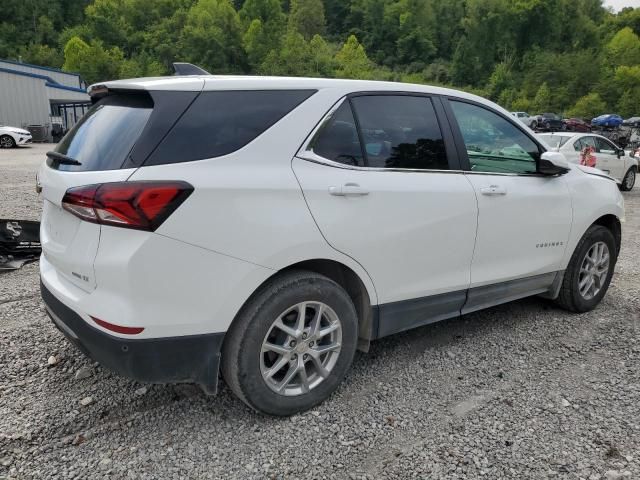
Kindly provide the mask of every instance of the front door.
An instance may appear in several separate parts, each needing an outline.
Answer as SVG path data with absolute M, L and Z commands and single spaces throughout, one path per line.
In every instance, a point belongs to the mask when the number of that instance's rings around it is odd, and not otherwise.
M 469 163 L 467 177 L 473 185 L 478 199 L 479 213 L 477 240 L 471 268 L 471 288 L 500 283 L 506 288 L 494 290 L 494 294 L 508 296 L 514 293 L 512 286 L 520 285 L 526 290 L 547 289 L 545 282 L 553 280 L 554 275 L 544 275 L 560 270 L 572 223 L 572 205 L 567 185 L 561 176 L 545 176 L 537 174 L 537 164 L 541 148 L 522 130 L 504 116 L 481 105 L 460 100 L 450 99 L 450 111 L 460 129 L 454 129 L 461 149 L 466 151 Z M 542 284 L 535 283 L 536 277 Z
M 593 137 L 596 145 L 596 154 L 597 162 L 596 167 L 602 170 L 606 173 L 620 182 L 621 182 L 626 172 L 624 170 L 624 161 L 617 154 L 618 148 L 613 143 L 606 139 L 601 137 Z
M 300 183 L 312 214 L 322 233 L 331 246 L 355 259 L 366 269 L 373 281 L 381 304 L 380 336 L 458 314 L 466 296 L 477 225 L 477 206 L 474 191 L 464 174 L 450 169 L 445 143 L 436 112 L 441 105 L 424 96 L 366 94 L 347 99 L 326 119 L 310 143 L 293 161 L 293 169 Z

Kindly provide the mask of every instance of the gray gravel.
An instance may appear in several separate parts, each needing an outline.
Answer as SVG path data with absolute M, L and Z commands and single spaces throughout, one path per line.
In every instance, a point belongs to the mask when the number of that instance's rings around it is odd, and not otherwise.
M 369 354 L 359 354 L 346 382 L 331 399 L 314 410 L 290 419 L 265 418 L 247 409 L 223 384 L 219 395 L 210 399 L 193 386 L 143 385 L 118 377 L 95 365 L 75 350 L 49 322 L 39 301 L 37 263 L 0 276 L 0 478 L 397 478 L 530 478 L 607 479 L 640 478 L 640 302 L 639 298 L 640 188 L 626 195 L 627 213 L 621 258 L 609 293 L 596 311 L 580 315 L 569 314 L 540 299 L 527 299 L 375 342 Z M 0 217 L 37 218 L 39 206 L 33 187 L 34 172 L 47 147 L 35 146 L 28 149 L 0 151 Z

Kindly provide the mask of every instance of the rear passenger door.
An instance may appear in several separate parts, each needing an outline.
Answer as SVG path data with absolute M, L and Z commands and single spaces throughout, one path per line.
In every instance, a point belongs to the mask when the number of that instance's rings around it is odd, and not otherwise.
M 372 277 L 381 305 L 379 335 L 384 335 L 458 314 L 466 296 L 477 223 L 477 209 L 474 190 L 459 169 L 452 138 L 439 119 L 444 115 L 439 98 L 403 94 L 371 94 L 367 93 L 344 99 L 332 110 L 293 161 L 293 169 L 301 185 L 312 215 L 329 244 L 358 261 Z
M 459 152 L 468 171 L 467 176 L 475 189 L 479 208 L 478 230 L 475 251 L 471 268 L 471 289 L 465 312 L 545 290 L 552 284 L 556 272 L 562 268 L 562 261 L 572 222 L 572 209 L 570 195 L 563 176 L 546 176 L 536 173 L 542 148 L 511 119 L 483 105 L 460 99 L 450 98 L 447 106 L 454 128 Z M 492 284 L 492 288 L 482 288 Z

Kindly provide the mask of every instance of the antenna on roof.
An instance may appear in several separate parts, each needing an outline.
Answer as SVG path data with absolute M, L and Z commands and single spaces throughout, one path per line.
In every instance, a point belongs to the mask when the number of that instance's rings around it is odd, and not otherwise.
M 173 62 L 174 74 L 175 76 L 194 75 L 209 75 L 211 74 L 200 67 L 189 63 L 179 62 Z

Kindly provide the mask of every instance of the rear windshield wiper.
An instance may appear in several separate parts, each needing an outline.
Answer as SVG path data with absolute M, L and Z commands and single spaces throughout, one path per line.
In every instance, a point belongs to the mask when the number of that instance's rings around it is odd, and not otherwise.
M 83 164 L 75 159 L 66 155 L 54 151 L 50 151 L 46 153 L 47 158 L 48 157 L 59 164 L 69 165 L 73 165 L 78 166 Z

